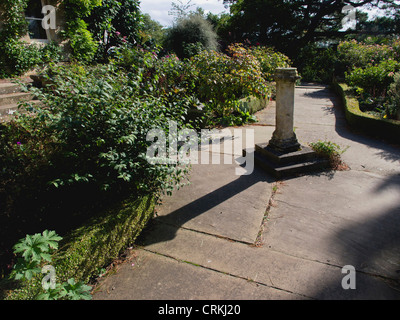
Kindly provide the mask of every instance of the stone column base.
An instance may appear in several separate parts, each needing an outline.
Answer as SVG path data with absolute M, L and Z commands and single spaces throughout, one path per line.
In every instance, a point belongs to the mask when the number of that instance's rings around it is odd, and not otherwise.
M 297 151 L 301 149 L 301 145 L 299 143 L 295 134 L 292 138 L 284 140 L 279 139 L 275 139 L 274 134 L 268 145 L 269 148 L 276 150 L 283 153 L 288 153 Z

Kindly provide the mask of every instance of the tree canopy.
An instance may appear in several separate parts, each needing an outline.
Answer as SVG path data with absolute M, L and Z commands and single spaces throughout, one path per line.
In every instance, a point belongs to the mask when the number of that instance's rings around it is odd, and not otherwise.
M 395 13 L 400 9 L 399 1 L 393 0 L 273 0 L 224 0 L 224 4 L 230 4 L 231 16 L 229 24 L 231 41 L 240 41 L 247 39 L 265 44 L 272 45 L 279 49 L 289 53 L 299 47 L 303 47 L 306 44 L 321 39 L 342 36 L 347 32 L 342 30 L 342 19 L 346 16 L 342 9 L 346 6 L 351 6 L 356 9 L 365 7 L 385 9 Z

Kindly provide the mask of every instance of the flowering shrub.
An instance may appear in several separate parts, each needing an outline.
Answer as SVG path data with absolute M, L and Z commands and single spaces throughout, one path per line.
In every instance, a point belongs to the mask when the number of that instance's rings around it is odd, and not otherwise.
M 385 60 L 376 64 L 370 63 L 364 68 L 359 67 L 355 68 L 350 72 L 346 74 L 346 81 L 349 85 L 362 88 L 363 92 L 367 93 L 373 97 L 381 96 L 385 96 L 387 92 L 388 87 L 393 81 L 393 77 L 394 73 L 400 69 L 400 63 L 394 60 L 390 59 L 391 60 Z
M 346 65 L 346 69 L 357 68 L 362 68 L 366 67 L 371 64 L 377 64 L 383 61 L 391 59 L 396 59 L 400 58 L 398 49 L 399 45 L 399 41 L 393 43 L 392 45 L 367 44 L 354 40 L 341 42 L 338 46 L 339 59 Z

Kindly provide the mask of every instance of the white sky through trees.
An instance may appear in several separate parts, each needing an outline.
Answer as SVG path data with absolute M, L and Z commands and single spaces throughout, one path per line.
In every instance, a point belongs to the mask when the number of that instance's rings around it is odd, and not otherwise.
M 157 21 L 166 27 L 171 26 L 173 21 L 173 16 L 168 14 L 172 7 L 172 2 L 179 4 L 179 1 L 175 0 L 140 0 L 140 6 L 142 13 L 148 13 L 153 20 Z M 197 7 L 201 7 L 206 13 L 211 12 L 217 14 L 224 12 L 224 11 L 229 12 L 229 9 L 225 9 L 223 2 L 223 0 L 192 0 L 190 4 L 194 4 L 190 9 L 191 11 L 195 11 Z M 186 0 L 181 0 L 182 3 L 185 4 L 189 1 Z

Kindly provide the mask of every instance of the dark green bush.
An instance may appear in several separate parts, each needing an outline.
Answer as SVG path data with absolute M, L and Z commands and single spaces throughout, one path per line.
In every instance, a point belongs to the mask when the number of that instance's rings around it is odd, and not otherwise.
M 147 141 L 147 133 L 153 128 L 160 128 L 168 138 L 170 118 L 176 122 L 179 130 L 183 125 L 188 106 L 185 100 L 170 102 L 162 97 L 158 98 L 141 93 L 141 74 L 121 72 L 110 66 L 83 67 L 79 65 L 50 67 L 44 77 L 49 85 L 43 89 L 31 89 L 41 101 L 42 106 L 24 106 L 30 114 L 20 113 L 15 120 L 0 126 L 0 225 L 2 225 L 1 256 L 12 240 L 16 241 L 15 237 L 45 229 L 56 230 L 62 234 L 64 229 L 81 221 L 113 202 L 128 196 L 167 193 L 184 181 L 187 168 L 172 164 L 150 164 L 146 158 L 147 149 L 153 142 Z
M 166 49 L 171 51 L 178 55 L 179 58 L 187 58 L 199 52 L 203 48 L 206 50 L 217 50 L 218 46 L 217 35 L 214 31 L 211 23 L 198 14 L 194 14 L 187 17 L 181 18 L 169 29 L 166 38 Z

